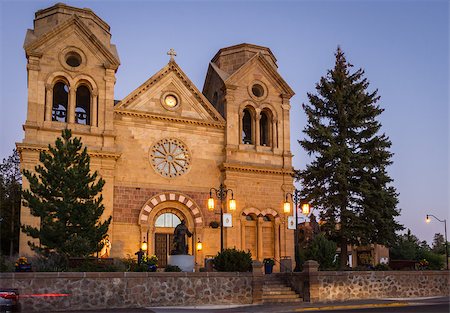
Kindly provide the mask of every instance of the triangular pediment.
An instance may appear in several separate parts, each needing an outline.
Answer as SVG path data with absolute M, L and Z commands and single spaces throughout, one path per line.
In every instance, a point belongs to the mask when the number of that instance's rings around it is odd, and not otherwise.
M 285 95 L 289 98 L 295 94 L 292 89 L 281 76 L 278 72 L 264 57 L 261 53 L 258 53 L 250 59 L 225 80 L 225 85 L 238 85 L 240 81 L 246 77 L 251 72 L 258 71 L 263 74 L 264 77 L 271 82 L 272 85 L 277 88 L 280 93 Z
M 203 123 L 224 124 L 223 118 L 203 95 L 188 78 L 178 65 L 174 61 L 170 61 L 166 66 L 118 103 L 114 109 L 118 112 L 126 112 L 139 113 L 149 115 L 156 117 L 167 117 L 179 120 L 203 122 Z M 166 103 L 166 98 L 172 96 L 176 99 L 176 104 L 172 107 Z
M 25 40 L 24 47 L 27 55 L 42 55 L 47 49 L 51 49 L 56 45 L 61 42 L 61 38 L 66 39 L 71 37 L 69 36 L 77 36 L 85 45 L 89 49 L 99 58 L 102 58 L 106 67 L 113 69 L 117 69 L 120 63 L 115 46 L 106 47 L 89 29 L 76 14 L 69 19 L 55 28 L 44 34 L 37 37 L 30 31 L 28 31 L 27 36 Z

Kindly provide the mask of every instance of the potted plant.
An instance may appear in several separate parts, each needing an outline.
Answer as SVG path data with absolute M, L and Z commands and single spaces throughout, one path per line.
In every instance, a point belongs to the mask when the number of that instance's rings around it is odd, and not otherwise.
M 270 258 L 266 258 L 263 260 L 264 266 L 265 275 L 266 274 L 271 274 L 273 272 L 273 268 L 274 264 L 275 264 L 274 259 Z
M 25 257 L 19 257 L 15 264 L 15 271 L 18 272 L 31 272 L 31 263 L 28 263 L 27 258 Z

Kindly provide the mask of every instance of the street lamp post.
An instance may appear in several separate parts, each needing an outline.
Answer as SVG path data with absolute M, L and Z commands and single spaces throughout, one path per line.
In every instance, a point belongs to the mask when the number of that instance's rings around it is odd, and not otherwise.
M 293 193 L 286 193 L 285 197 L 284 208 L 285 213 L 290 213 L 290 204 L 288 201 L 288 197 L 290 196 L 294 204 L 294 217 L 295 221 L 294 240 L 295 266 L 294 271 L 299 271 L 300 269 L 299 251 L 298 232 L 298 212 L 297 212 L 299 202 L 302 206 L 302 213 L 308 216 L 310 209 L 308 202 L 302 202 L 301 198 L 300 191 L 296 189 L 294 189 Z
M 214 188 L 210 188 L 210 196 L 208 200 L 208 209 L 212 211 L 214 210 L 214 205 L 213 192 L 216 196 L 218 200 L 219 198 L 220 202 L 220 219 L 221 217 L 220 224 L 220 252 L 223 252 L 223 241 L 224 243 L 223 235 L 224 237 L 223 230 L 223 223 L 224 205 L 226 202 L 226 198 L 229 191 L 231 193 L 231 197 L 229 205 L 230 212 L 236 210 L 236 201 L 235 201 L 232 189 L 226 189 L 223 183 L 221 183 L 218 189 Z
M 431 214 L 427 214 L 426 217 L 426 222 L 428 223 L 432 222 L 431 221 L 430 217 L 432 217 L 439 221 L 444 223 L 445 245 L 446 265 L 446 269 L 449 270 L 449 266 L 448 259 L 449 258 L 448 253 L 447 233 L 446 223 L 446 219 L 442 220 Z

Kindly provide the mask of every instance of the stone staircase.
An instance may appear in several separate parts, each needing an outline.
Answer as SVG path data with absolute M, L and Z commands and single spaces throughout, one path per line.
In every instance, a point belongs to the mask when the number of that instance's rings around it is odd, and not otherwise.
M 264 276 L 264 281 L 262 289 L 262 303 L 297 303 L 303 301 L 301 297 L 293 290 L 279 277 L 273 274 Z

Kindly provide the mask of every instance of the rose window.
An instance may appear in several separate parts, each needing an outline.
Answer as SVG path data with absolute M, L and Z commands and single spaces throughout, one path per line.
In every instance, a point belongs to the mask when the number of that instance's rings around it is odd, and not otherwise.
M 160 174 L 165 177 L 173 178 L 182 175 L 188 171 L 190 163 L 190 155 L 188 150 L 186 146 L 180 141 L 176 139 L 163 139 L 155 144 L 150 151 L 150 155 L 151 163 L 156 172 Z

